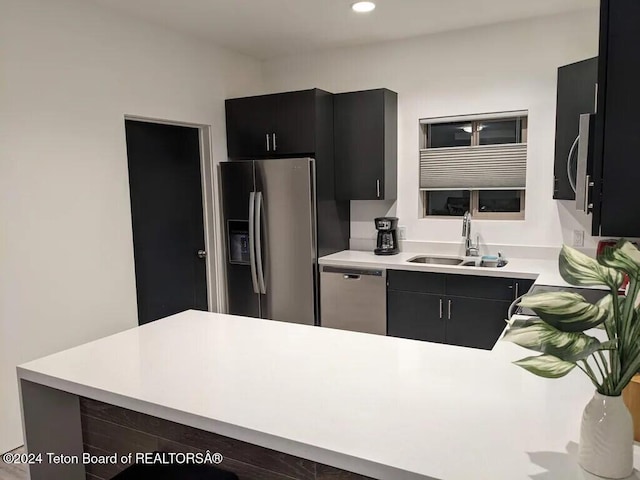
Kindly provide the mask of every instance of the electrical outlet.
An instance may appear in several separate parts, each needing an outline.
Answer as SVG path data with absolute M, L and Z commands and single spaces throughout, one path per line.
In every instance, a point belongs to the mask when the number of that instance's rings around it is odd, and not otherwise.
M 399 226 L 398 229 L 399 239 L 404 240 L 406 240 L 406 226 Z
M 584 245 L 584 233 L 586 233 L 582 230 L 574 230 L 573 233 L 573 246 L 576 247 L 583 247 Z

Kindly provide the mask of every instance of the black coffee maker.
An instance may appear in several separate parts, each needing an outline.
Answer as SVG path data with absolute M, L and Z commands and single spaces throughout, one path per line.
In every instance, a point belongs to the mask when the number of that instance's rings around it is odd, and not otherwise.
M 399 249 L 397 235 L 397 230 L 398 218 L 394 217 L 379 217 L 374 220 L 377 231 L 378 229 L 377 238 L 377 243 L 374 252 L 377 255 L 393 255 L 399 253 Z

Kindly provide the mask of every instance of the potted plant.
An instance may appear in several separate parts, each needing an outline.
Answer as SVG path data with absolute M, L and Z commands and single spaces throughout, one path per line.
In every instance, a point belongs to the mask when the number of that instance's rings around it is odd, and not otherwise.
M 559 256 L 559 269 L 564 281 L 577 286 L 600 286 L 608 289 L 610 293 L 596 304 L 589 303 L 579 294 L 568 292 L 552 292 L 525 296 L 520 304 L 533 310 L 537 316 L 529 319 L 512 321 L 503 339 L 540 353 L 515 362 L 519 366 L 542 377 L 559 379 L 578 367 L 591 381 L 597 390 L 583 412 L 580 437 L 579 463 L 586 470 L 601 477 L 618 479 L 630 476 L 633 470 L 633 425 L 631 416 L 621 397 L 622 392 L 640 367 L 640 324 L 638 303 L 640 288 L 640 251 L 630 242 L 621 239 L 615 246 L 606 248 L 596 260 L 564 245 Z M 618 294 L 626 273 L 629 279 L 626 296 Z M 585 332 L 597 327 L 605 332 Z

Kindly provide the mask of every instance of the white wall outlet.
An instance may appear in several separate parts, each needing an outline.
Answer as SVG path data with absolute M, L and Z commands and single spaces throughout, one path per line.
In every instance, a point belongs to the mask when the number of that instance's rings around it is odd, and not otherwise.
M 399 239 L 404 240 L 406 240 L 406 226 L 400 226 L 399 225 L 398 230 Z
M 583 247 L 584 245 L 584 235 L 586 233 L 582 230 L 574 230 L 573 233 L 573 246 L 576 247 Z

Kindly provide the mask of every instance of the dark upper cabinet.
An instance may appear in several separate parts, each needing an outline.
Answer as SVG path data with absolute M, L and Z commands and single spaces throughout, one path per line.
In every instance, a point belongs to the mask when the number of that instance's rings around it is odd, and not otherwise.
M 336 175 L 336 198 L 340 200 L 394 200 L 397 196 L 397 93 L 386 89 L 371 90 L 338 94 L 334 96 L 334 139 Z
M 579 119 L 581 114 L 594 113 L 595 109 L 597 87 L 598 61 L 596 57 L 558 68 L 557 85 L 556 126 L 554 168 L 554 199 L 575 200 L 575 192 L 571 185 L 572 181 L 575 188 L 575 181 L 578 144 Z M 573 178 L 569 179 L 568 171 Z
M 317 92 L 313 90 L 301 91 L 275 95 L 277 103 L 274 119 L 272 150 L 279 155 L 313 154 L 316 150 L 316 104 Z
M 282 157 L 298 155 L 314 155 L 318 147 L 317 137 L 324 133 L 318 129 L 332 129 L 332 118 L 327 125 L 323 118 L 323 125 L 318 125 L 318 117 L 323 115 L 321 111 L 331 94 L 317 89 L 225 100 L 226 112 L 227 140 L 228 156 L 232 159 L 252 159 Z
M 315 161 L 317 227 L 317 240 L 318 256 L 323 256 L 349 248 L 350 224 L 350 202 L 336 202 L 335 196 L 334 148 L 333 139 L 333 94 L 319 89 L 299 91 L 225 100 L 228 157 L 232 160 L 261 159 L 292 157 L 313 157 Z
M 598 83 L 598 104 L 594 133 L 594 158 L 593 169 L 594 181 L 592 197 L 593 209 L 592 231 L 593 235 L 640 237 L 640 211 L 637 207 L 638 189 L 640 185 L 640 78 L 640 56 L 637 51 L 640 46 L 640 2 L 636 0 L 602 0 L 600 16 L 600 37 Z
M 271 141 L 270 137 L 274 129 L 273 112 L 276 108 L 275 96 L 271 95 L 225 100 L 226 114 L 227 146 L 229 158 L 261 158 L 269 152 L 267 148 L 267 140 Z

